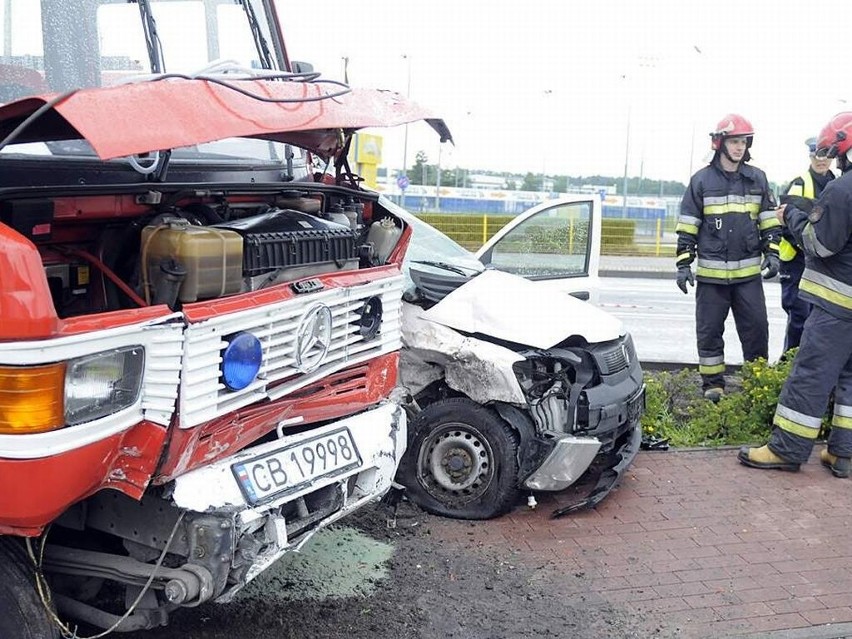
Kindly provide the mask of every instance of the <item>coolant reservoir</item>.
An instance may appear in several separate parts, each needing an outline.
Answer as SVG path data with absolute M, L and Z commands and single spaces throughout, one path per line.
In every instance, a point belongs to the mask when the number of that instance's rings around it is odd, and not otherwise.
M 372 224 L 368 233 L 367 242 L 373 244 L 375 258 L 378 263 L 384 263 L 396 245 L 402 233 L 402 229 L 397 226 L 392 218 L 388 217 L 384 217 Z
M 153 284 L 160 270 L 160 264 L 165 259 L 174 259 L 186 268 L 186 276 L 180 288 L 178 297 L 181 302 L 192 302 L 202 299 L 213 298 L 240 292 L 242 283 L 243 239 L 239 234 L 231 230 L 189 225 L 187 221 L 180 218 L 172 218 L 157 226 L 150 225 L 142 228 L 141 247 L 141 259 L 146 266 L 147 284 Z

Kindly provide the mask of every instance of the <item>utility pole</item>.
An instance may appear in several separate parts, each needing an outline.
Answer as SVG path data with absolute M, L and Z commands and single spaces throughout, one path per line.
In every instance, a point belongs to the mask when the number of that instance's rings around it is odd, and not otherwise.
M 442 144 L 439 140 L 438 159 L 437 159 L 436 182 L 435 205 L 435 211 L 440 211 L 440 197 L 441 175 L 441 160 Z
M 629 150 L 630 136 L 631 114 L 631 106 L 628 102 L 627 124 L 625 146 L 625 156 L 623 180 L 623 198 L 622 217 L 627 218 L 627 200 L 628 178 L 628 170 Z

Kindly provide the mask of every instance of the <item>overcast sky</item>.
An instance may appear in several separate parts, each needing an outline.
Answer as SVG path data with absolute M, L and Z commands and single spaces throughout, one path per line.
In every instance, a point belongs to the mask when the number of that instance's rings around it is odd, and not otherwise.
M 443 117 L 453 133 L 456 146 L 443 145 L 441 166 L 569 175 L 623 175 L 627 155 L 629 175 L 683 181 L 704 163 L 711 129 L 728 112 L 738 112 L 750 120 L 756 130 L 752 163 L 766 171 L 770 180 L 784 183 L 807 168 L 806 138 L 815 134 L 834 113 L 852 109 L 852 73 L 847 68 L 852 48 L 852 1 L 830 0 L 795 5 L 760 0 L 525 0 L 433 0 L 429 2 L 328 0 L 300 2 L 279 0 L 279 11 L 291 59 L 310 61 L 326 78 L 343 79 L 344 57 L 348 57 L 349 84 L 407 92 L 410 78 L 410 97 Z M 407 163 L 410 167 L 418 150 L 426 151 L 431 164 L 438 160 L 438 139 L 424 123 L 408 127 Z M 403 166 L 404 127 L 384 131 L 384 164 L 394 170 Z

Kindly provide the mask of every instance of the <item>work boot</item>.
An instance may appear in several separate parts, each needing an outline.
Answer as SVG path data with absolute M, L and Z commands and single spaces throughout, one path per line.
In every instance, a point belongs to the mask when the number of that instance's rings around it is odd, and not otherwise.
M 846 478 L 850 476 L 850 470 L 852 470 L 852 464 L 849 457 L 839 457 L 830 453 L 826 448 L 820 452 L 820 461 L 825 467 L 829 468 L 834 476 L 840 478 Z
M 741 447 L 738 454 L 738 458 L 744 465 L 755 468 L 762 469 L 774 469 L 795 472 L 799 470 L 800 464 L 787 461 L 774 453 L 769 449 L 767 445 L 757 448 Z
M 724 394 L 724 389 L 719 387 L 713 387 L 705 390 L 703 394 L 704 398 L 714 403 L 718 403 Z

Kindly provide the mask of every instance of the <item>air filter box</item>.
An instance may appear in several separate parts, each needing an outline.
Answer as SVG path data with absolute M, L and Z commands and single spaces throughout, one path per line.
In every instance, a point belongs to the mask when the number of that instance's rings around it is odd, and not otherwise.
M 290 209 L 272 209 L 266 213 L 219 224 L 215 227 L 234 231 L 243 237 L 243 275 L 253 280 L 252 289 L 278 282 L 324 273 L 358 268 L 357 232 L 348 227 L 302 212 Z

